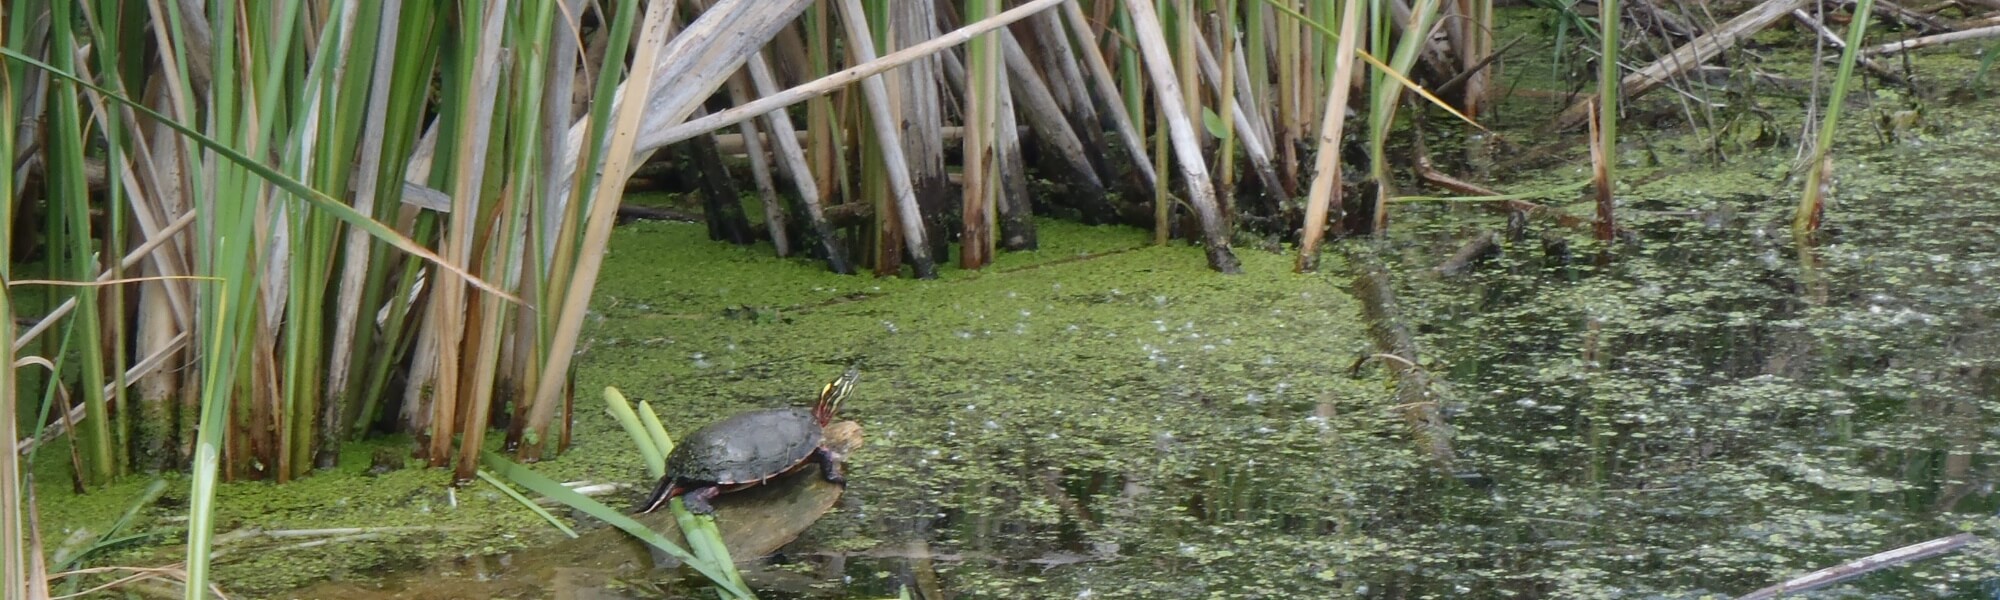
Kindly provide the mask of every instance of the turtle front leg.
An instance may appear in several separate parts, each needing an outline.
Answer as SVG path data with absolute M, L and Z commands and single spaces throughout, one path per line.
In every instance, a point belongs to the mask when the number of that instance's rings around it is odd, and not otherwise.
M 814 455 L 821 467 L 823 476 L 826 481 L 833 483 L 845 485 L 846 481 L 839 459 L 833 452 L 826 448 L 822 447 L 815 450 Z
M 681 496 L 685 506 L 690 513 L 705 515 L 712 515 L 715 509 L 710 502 L 721 492 L 718 487 L 711 485 L 688 490 Z

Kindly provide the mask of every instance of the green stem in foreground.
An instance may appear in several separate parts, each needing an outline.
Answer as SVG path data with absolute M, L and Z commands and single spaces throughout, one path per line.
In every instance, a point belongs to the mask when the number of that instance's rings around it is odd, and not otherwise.
M 616 387 L 606 387 L 603 394 L 609 412 L 632 439 L 651 477 L 658 478 L 665 475 L 664 459 L 665 453 L 659 447 L 624 395 Z
M 1619 96 L 1622 90 L 1617 58 L 1620 44 L 1620 12 L 1618 0 L 1601 0 L 1599 24 L 1601 44 L 1598 104 L 1597 144 L 1601 153 L 1596 173 L 1598 177 L 1596 233 L 1599 240 L 1608 242 L 1615 234 L 1612 222 L 1611 202 L 1617 157 L 1616 137 Z
M 1803 236 L 1819 229 L 1823 212 L 1823 179 L 1829 170 L 1828 157 L 1833 140 L 1833 134 L 1867 27 L 1872 10 L 1873 0 L 1857 0 L 1826 110 L 1818 130 L 1811 159 L 1807 164 L 1805 189 L 1796 213 L 1793 227 L 1795 236 Z
M 82 167 L 85 153 L 79 93 L 72 81 L 51 81 L 49 156 L 48 190 L 51 213 L 64 212 L 62 237 L 69 242 L 68 253 L 52 253 L 52 263 L 64 266 L 56 268 L 78 282 L 94 280 L 97 270 L 93 246 L 89 193 Z M 87 413 L 77 439 L 85 452 L 88 474 L 81 474 L 85 481 L 96 484 L 107 483 L 117 472 L 109 409 L 99 384 L 105 380 L 104 353 L 97 349 L 101 341 L 99 293 L 97 286 L 78 286 L 74 291 L 77 309 L 73 321 L 79 340 L 82 383 L 79 388 Z M 52 27 L 51 63 L 66 72 L 76 72 L 75 51 L 76 43 L 71 26 Z M 69 2 L 58 2 L 53 5 L 53 22 L 61 24 L 73 23 Z

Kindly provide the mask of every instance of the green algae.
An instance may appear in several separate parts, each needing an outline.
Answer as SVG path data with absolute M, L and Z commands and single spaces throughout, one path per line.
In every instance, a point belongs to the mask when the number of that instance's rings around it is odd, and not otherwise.
M 581 376 L 591 386 L 614 385 L 663 409 L 670 427 L 786 399 L 802 401 L 833 372 L 858 362 L 864 378 L 843 413 L 868 427 L 870 444 L 852 457 L 850 494 L 860 507 L 831 516 L 803 545 L 861 550 L 885 534 L 940 526 L 938 544 L 977 551 L 995 562 L 1028 562 L 1083 538 L 1110 547 L 1151 539 L 1125 551 L 1180 556 L 1181 570 L 1218 588 L 1291 587 L 1289 576 L 1256 573 L 1281 554 L 1305 552 L 1352 558 L 1376 544 L 1364 538 L 1318 535 L 1363 495 L 1397 495 L 1423 479 L 1428 465 L 1406 439 L 1379 383 L 1348 378 L 1342 369 L 1370 350 L 1338 275 L 1293 275 L 1290 256 L 1244 251 L 1245 275 L 1221 278 L 1206 270 L 1190 248 L 1141 246 L 1145 232 L 1043 221 L 1043 251 L 1011 254 L 984 272 L 949 271 L 937 282 L 840 278 L 815 270 L 766 281 L 751 269 L 800 269 L 773 259 L 701 242 L 700 227 L 651 223 L 620 232 L 600 300 L 622 312 L 597 323 Z M 984 598 L 1035 589 L 1096 589 L 1107 596 L 1145 595 L 1155 584 L 1130 587 L 945 565 L 953 589 Z M 1129 508 L 1091 522 L 1066 504 L 1123 495 Z M 1154 547 L 1190 531 L 1245 528 L 1230 540 Z M 726 308 L 743 305 L 771 307 L 786 319 L 727 319 Z M 1145 564 L 1116 562 L 1101 568 L 1107 578 L 1138 577 Z M 1191 520 L 1186 495 L 1129 490 L 1185 488 L 1205 489 Z M 1272 511 L 1318 506 L 1291 525 L 1277 526 Z M 661 253 L 693 254 L 690 264 L 658 260 Z M 1014 531 L 1000 539 L 981 532 L 994 525 Z M 854 594 L 890 591 L 858 583 Z

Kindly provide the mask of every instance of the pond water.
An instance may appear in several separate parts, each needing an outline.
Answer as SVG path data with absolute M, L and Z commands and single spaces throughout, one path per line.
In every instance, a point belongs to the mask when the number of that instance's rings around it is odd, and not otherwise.
M 1504 231 L 1505 220 L 1463 207 L 1410 205 L 1380 250 L 1427 369 L 1451 382 L 1442 407 L 1456 431 L 1459 479 L 1440 472 L 1411 437 L 1379 366 L 1351 367 L 1372 353 L 1344 261 L 1331 257 L 1319 275 L 1291 275 L 1289 256 L 1240 249 L 1248 274 L 1231 278 L 1206 274 L 1194 249 L 1143 247 L 1144 232 L 1046 222 L 1043 252 L 933 284 L 819 275 L 817 266 L 699 242 L 700 227 L 646 224 L 620 232 L 581 389 L 613 384 L 662 406 L 677 433 L 720 413 L 803 400 L 847 364 L 860 364 L 865 377 L 844 415 L 867 427 L 870 445 L 852 458 L 850 490 L 838 509 L 750 576 L 770 597 L 881 598 L 905 586 L 934 598 L 1674 598 L 1733 597 L 1818 568 L 1966 530 L 1988 537 L 1996 528 L 1994 413 L 2000 410 L 2000 199 L 1990 167 L 2000 156 L 1995 128 L 1946 125 L 1921 141 L 1855 146 L 1829 219 L 1834 230 L 1804 259 L 1786 229 L 1793 199 L 1765 194 L 1796 187 L 1775 179 L 1784 156 L 1736 165 L 1728 177 L 1703 169 L 1664 169 L 1621 199 L 1635 241 L 1600 247 L 1583 233 L 1540 221 L 1467 277 L 1439 277 L 1432 267 L 1477 231 Z M 2000 546 L 1980 540 L 1962 550 L 1809 594 L 1821 598 L 1995 598 Z
M 799 402 L 852 363 L 864 376 L 843 414 L 866 427 L 869 444 L 850 459 L 850 489 L 832 514 L 747 576 L 766 598 L 887 598 L 905 587 L 927 598 L 1728 598 L 1862 556 L 1967 531 L 1983 537 L 1961 550 L 1804 595 L 1815 598 L 2000 598 L 1995 434 L 2000 404 L 2000 175 L 2000 128 L 1968 111 L 1933 117 L 1931 133 L 1887 141 L 1846 135 L 1828 235 L 1803 257 L 1787 231 L 1797 184 L 1780 180 L 1788 150 L 1733 156 L 1728 170 L 1673 165 L 1673 147 L 1637 149 L 1620 210 L 1634 240 L 1605 247 L 1547 221 L 1535 221 L 1468 276 L 1442 277 L 1433 267 L 1476 233 L 1508 230 L 1505 219 L 1463 205 L 1399 204 L 1394 236 L 1377 247 L 1426 369 L 1450 383 L 1440 405 L 1455 431 L 1457 478 L 1436 468 L 1394 407 L 1394 388 L 1372 354 L 1346 260 L 1332 251 L 1318 275 L 1291 274 L 1291 257 L 1240 247 L 1247 274 L 1227 278 L 1206 272 L 1197 249 L 1145 247 L 1147 232 L 1044 221 L 1041 252 L 1003 255 L 993 269 L 926 282 L 829 275 L 813 263 L 707 242 L 699 225 L 639 224 L 618 231 L 580 370 L 579 396 L 611 384 L 660 408 L 676 435 L 727 412 Z M 620 432 L 596 411 L 582 411 L 576 452 L 606 477 L 644 484 Z M 566 597 L 707 597 L 672 573 L 613 573 Z M 503 559 L 474 561 L 410 580 L 493 579 L 510 567 Z M 494 596 L 542 597 L 547 587 L 533 584 Z

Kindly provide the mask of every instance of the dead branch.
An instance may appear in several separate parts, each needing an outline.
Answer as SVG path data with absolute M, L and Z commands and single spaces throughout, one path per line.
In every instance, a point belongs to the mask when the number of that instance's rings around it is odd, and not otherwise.
M 1916 38 L 1864 49 L 1862 54 L 1871 55 L 1890 54 L 1937 45 L 1954 42 L 1988 38 L 2000 36 L 2000 24 L 1984 27 Z
M 1621 94 L 1626 98 L 1635 98 L 1664 84 L 1671 79 L 1712 59 L 1797 9 L 1805 6 L 1807 0 L 1768 0 L 1722 25 L 1714 30 L 1683 45 L 1651 64 L 1624 77 L 1621 83 Z M 1578 100 L 1564 111 L 1545 128 L 1551 130 L 1569 130 L 1581 125 L 1592 111 L 1595 94 Z
M 1476 236 L 1464 244 L 1448 259 L 1434 268 L 1435 272 L 1445 277 L 1456 277 L 1470 273 L 1473 266 L 1484 259 L 1498 254 L 1501 249 L 1498 235 L 1490 230 Z
M 1736 600 L 1766 600 L 1795 594 L 1837 583 L 1889 567 L 1937 556 L 1957 550 L 1978 539 L 1971 533 L 1961 533 L 1956 535 L 1931 540 L 1875 554 L 1793 578 L 1784 582 L 1741 596 Z
M 1816 32 L 1827 43 L 1835 49 L 1845 49 L 1845 40 L 1817 19 L 1813 18 L 1801 9 L 1792 10 L 1792 16 L 1802 24 Z M 1878 62 L 1863 54 L 1857 54 L 1855 57 L 1858 64 L 1885 81 L 1903 87 L 1910 87 L 1910 82 Z
M 1956 28 L 1932 15 L 1905 7 L 1890 0 L 1875 0 L 1872 12 L 1888 19 L 1896 21 L 1914 29 L 1923 34 L 1932 34 L 1956 31 Z M 1851 7 L 1855 4 L 1852 0 L 1844 0 L 1843 5 Z

